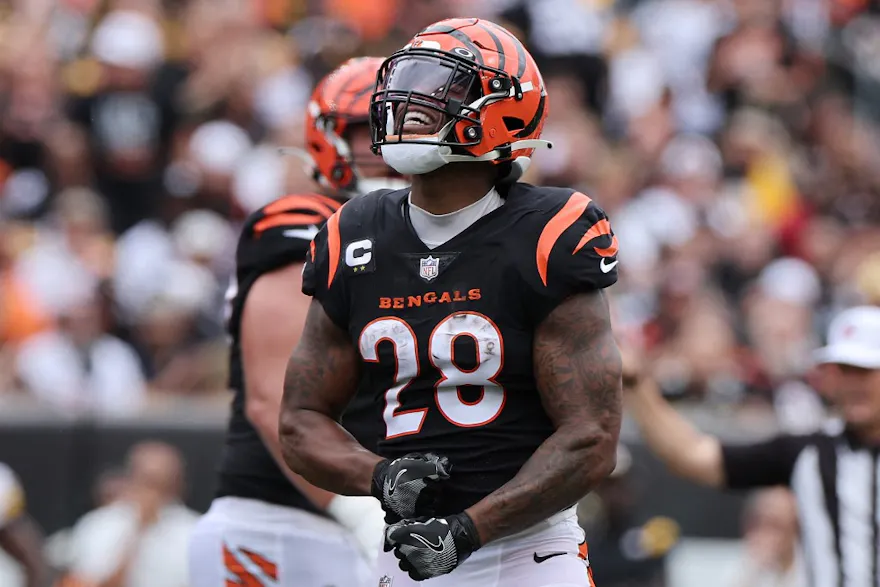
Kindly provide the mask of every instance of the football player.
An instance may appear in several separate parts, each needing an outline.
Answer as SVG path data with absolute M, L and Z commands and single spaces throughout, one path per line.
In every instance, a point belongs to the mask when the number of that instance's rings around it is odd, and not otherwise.
M 43 587 L 49 582 L 49 570 L 43 555 L 43 539 L 42 534 L 26 511 L 24 491 L 14 472 L 6 464 L 0 463 L 0 547 L 20 564 L 23 571 L 26 587 Z
M 451 19 L 431 25 L 381 65 L 371 109 L 372 140 L 387 164 L 412 178 L 412 189 L 378 191 L 348 202 L 332 216 L 316 238 L 304 269 L 303 291 L 313 297 L 302 336 L 288 363 L 280 427 L 283 453 L 288 464 L 317 486 L 343 495 L 373 495 L 381 501 L 389 524 L 377 575 L 379 585 L 399 587 L 430 578 L 429 585 L 589 586 L 591 582 L 583 536 L 572 506 L 613 471 L 621 416 L 621 365 L 603 289 L 617 281 L 617 243 L 605 214 L 587 195 L 571 190 L 516 183 L 540 140 L 549 102 L 536 64 L 520 42 L 504 28 L 482 19 Z M 375 452 L 360 444 L 337 423 L 354 393 L 374 396 L 383 409 L 384 431 Z
M 278 438 L 278 421 L 285 364 L 300 335 L 310 299 L 300 294 L 302 263 L 319 228 L 345 200 L 377 184 L 393 182 L 396 174 L 372 153 L 367 111 L 381 58 L 360 58 L 347 62 L 317 85 L 307 109 L 306 142 L 310 167 L 324 194 L 292 195 L 278 199 L 252 214 L 245 223 L 236 252 L 236 275 L 228 294 L 228 328 L 231 336 L 230 385 L 234 394 L 216 496 L 209 511 L 200 521 L 191 540 L 190 565 L 192 587 L 214 587 L 225 584 L 298 586 L 303 585 L 357 586 L 366 576 L 370 554 L 375 559 L 381 547 L 383 522 L 380 504 L 372 497 L 340 497 L 311 486 L 289 470 L 281 459 Z M 359 407 L 353 404 L 346 423 L 365 442 L 376 434 L 361 431 L 377 427 L 360 415 Z M 370 418 L 380 422 L 377 410 L 371 407 Z

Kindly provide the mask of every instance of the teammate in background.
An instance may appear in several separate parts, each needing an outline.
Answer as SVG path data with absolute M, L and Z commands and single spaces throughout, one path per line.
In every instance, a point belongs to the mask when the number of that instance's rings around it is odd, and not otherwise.
M 215 587 L 231 580 L 237 584 L 319 585 L 357 586 L 365 576 L 369 552 L 374 559 L 382 542 L 382 512 L 376 499 L 340 497 L 311 486 L 284 466 L 278 441 L 278 420 L 285 363 L 300 336 L 309 300 L 300 294 L 302 263 L 319 228 L 343 202 L 378 182 L 388 182 L 393 174 L 370 150 L 368 107 L 381 58 L 352 59 L 324 79 L 316 88 L 308 106 L 306 132 L 308 158 L 316 180 L 325 194 L 290 195 L 271 203 L 249 217 L 241 235 L 236 254 L 237 272 L 228 294 L 228 326 L 231 337 L 230 386 L 235 391 L 215 499 L 208 513 L 201 519 L 192 538 L 190 558 L 191 587 Z M 378 408 L 353 405 L 346 423 L 361 437 L 375 436 Z M 353 532 L 364 553 L 359 553 L 344 525 Z
M 25 587 L 47 587 L 49 580 L 49 571 L 43 556 L 43 536 L 26 511 L 24 492 L 14 472 L 6 464 L 0 463 L 0 548 L 20 563 L 26 580 Z
M 400 587 L 433 577 L 435 587 L 501 585 L 529 587 L 592 585 L 582 533 L 572 506 L 613 471 L 621 416 L 621 365 L 603 289 L 617 281 L 617 243 L 604 212 L 585 195 L 569 189 L 538 187 L 516 183 L 539 141 L 547 111 L 547 97 L 539 70 L 520 42 L 502 27 L 481 19 L 452 19 L 429 26 L 381 66 L 371 111 L 372 140 L 390 166 L 413 179 L 412 189 L 378 191 L 356 199 L 337 211 L 316 238 L 303 275 L 303 292 L 313 296 L 302 337 L 288 364 L 281 420 L 282 449 L 287 463 L 314 484 L 344 495 L 375 495 L 383 504 L 389 523 L 377 574 L 380 586 Z M 374 454 L 349 435 L 337 422 L 354 394 L 373 396 L 382 407 L 385 429 Z

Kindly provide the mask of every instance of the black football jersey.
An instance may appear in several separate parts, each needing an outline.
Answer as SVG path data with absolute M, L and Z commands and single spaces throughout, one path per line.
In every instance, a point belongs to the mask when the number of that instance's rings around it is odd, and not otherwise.
M 363 360 L 359 395 L 371 398 L 382 418 L 377 454 L 393 459 L 411 452 L 434 452 L 448 457 L 453 466 L 441 515 L 459 513 L 509 481 L 554 430 L 536 390 L 532 358 L 534 328 L 563 300 L 574 294 L 608 287 L 617 280 L 617 243 L 605 213 L 585 195 L 571 190 L 516 184 L 507 193 L 504 205 L 483 217 L 447 243 L 429 250 L 414 232 L 408 218 L 407 190 L 375 192 L 350 201 L 335 214 L 317 236 L 304 269 L 303 292 L 319 300 L 331 320 L 349 333 Z
M 240 327 L 246 299 L 250 289 L 261 276 L 290 264 L 304 261 L 309 254 L 312 240 L 326 221 L 341 205 L 339 201 L 320 195 L 311 194 L 289 196 L 278 199 L 249 216 L 242 230 L 236 252 L 236 273 L 227 293 L 227 325 L 231 341 L 230 362 L 230 387 L 234 393 L 224 448 L 219 469 L 220 478 L 217 495 L 243 497 L 314 511 L 313 505 L 292 486 L 271 455 L 245 413 L 245 386 L 246 374 L 243 368 L 240 344 Z M 375 423 L 368 433 L 355 429 L 360 438 L 376 438 Z M 356 424 L 360 422 L 357 408 L 353 403 L 350 420 Z M 369 406 L 369 417 L 377 421 L 376 410 Z

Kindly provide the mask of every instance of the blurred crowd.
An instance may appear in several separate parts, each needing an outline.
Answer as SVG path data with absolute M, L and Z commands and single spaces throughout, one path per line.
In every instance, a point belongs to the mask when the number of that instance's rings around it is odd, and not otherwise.
M 623 341 L 644 348 L 667 395 L 727 406 L 773 406 L 789 427 L 810 426 L 822 417 L 821 380 L 807 371 L 810 351 L 834 310 L 859 302 L 880 302 L 880 144 L 877 131 L 880 89 L 880 3 L 869 0 L 70 0 L 5 0 L 0 12 L 0 403 L 29 397 L 66 414 L 135 414 L 152 402 L 225 390 L 224 290 L 230 279 L 238 227 L 249 212 L 283 194 L 314 189 L 296 159 L 279 155 L 279 147 L 302 146 L 303 110 L 315 81 L 351 55 L 388 55 L 426 24 L 453 15 L 487 16 L 504 24 L 527 43 L 542 68 L 551 101 L 545 135 L 556 147 L 537 156 L 526 182 L 577 187 L 606 208 L 620 241 L 621 281 L 612 289 L 616 327 Z

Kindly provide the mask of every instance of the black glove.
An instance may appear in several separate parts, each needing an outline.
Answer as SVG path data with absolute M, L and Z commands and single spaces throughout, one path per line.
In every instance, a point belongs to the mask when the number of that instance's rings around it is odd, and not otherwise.
M 386 513 L 385 521 L 390 524 L 405 519 L 433 517 L 441 494 L 440 481 L 448 479 L 451 467 L 447 458 L 428 453 L 426 454 L 412 453 L 392 461 L 386 460 L 379 462 L 374 470 L 371 492 L 380 502 Z
M 467 559 L 480 545 L 479 538 L 473 520 L 465 513 L 438 519 L 433 518 L 423 522 L 405 520 L 387 527 L 385 531 L 384 552 L 392 550 L 399 561 L 399 568 L 408 573 L 411 579 L 420 581 L 449 573 Z

